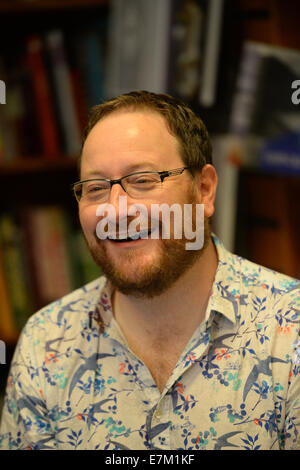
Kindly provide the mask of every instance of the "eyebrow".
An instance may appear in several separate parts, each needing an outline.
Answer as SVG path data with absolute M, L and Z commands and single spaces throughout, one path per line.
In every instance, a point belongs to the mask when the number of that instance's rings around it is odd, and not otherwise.
M 125 169 L 124 174 L 125 175 L 129 174 L 136 171 L 144 171 L 159 171 L 154 163 L 150 162 L 141 162 L 134 164 L 130 165 Z M 107 178 L 101 171 L 97 170 L 92 170 L 94 171 L 88 171 L 86 174 L 87 178 L 92 176 L 97 177 Z

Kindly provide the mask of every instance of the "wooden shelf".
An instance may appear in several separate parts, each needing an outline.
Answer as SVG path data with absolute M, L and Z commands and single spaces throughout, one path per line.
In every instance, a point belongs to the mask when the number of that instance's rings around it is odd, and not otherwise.
M 0 178 L 4 176 L 12 176 L 18 174 L 48 172 L 65 171 L 76 170 L 77 166 L 77 159 L 73 157 L 61 156 L 59 159 L 51 161 L 51 160 L 44 158 L 34 157 L 36 158 L 26 158 L 18 160 L 12 163 L 0 164 Z
M 2 0 L 0 7 L 0 13 L 21 13 L 42 11 L 74 9 L 79 9 L 95 7 L 108 5 L 110 2 L 110 0 L 30 0 L 25 0 L 21 1 L 15 0 Z

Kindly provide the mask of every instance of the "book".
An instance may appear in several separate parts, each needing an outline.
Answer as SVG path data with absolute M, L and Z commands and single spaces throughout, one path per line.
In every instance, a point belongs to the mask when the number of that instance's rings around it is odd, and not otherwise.
M 105 64 L 105 59 L 103 39 L 103 35 L 105 28 L 105 23 L 101 21 L 91 24 L 89 30 L 85 30 L 75 36 L 73 51 L 76 57 L 77 66 L 84 92 L 86 105 L 88 110 L 92 107 L 104 101 L 106 93 L 105 92 L 104 76 Z
M 22 140 L 18 138 L 18 131 L 15 120 L 20 113 L 18 109 L 16 109 L 16 102 L 15 97 L 16 97 L 14 80 L 10 79 L 10 74 L 6 67 L 3 58 L 0 57 L 0 76 L 5 79 L 5 95 L 6 105 L 1 105 L 0 122 L 0 141 L 1 139 L 0 148 L 0 159 L 4 162 L 11 161 L 17 158 L 17 156 L 20 151 L 20 144 Z
M 28 283 L 28 275 L 26 263 L 24 256 L 24 246 L 18 225 L 13 214 L 9 213 L 3 213 L 0 218 L 0 239 L 4 271 L 7 284 L 7 289 L 17 327 L 20 331 L 33 311 L 33 307 L 29 284 Z
M 30 74 L 26 65 L 24 58 L 23 58 L 18 67 L 18 82 L 20 89 L 23 110 L 24 110 L 20 124 L 22 132 L 22 153 L 23 157 L 30 157 L 40 156 L 42 153 L 42 143 L 41 134 L 39 128 L 39 120 L 34 98 L 34 89 Z
M 2 134 L 2 158 L 3 162 L 10 162 L 28 157 L 32 158 L 33 156 L 42 154 L 41 135 L 38 120 L 32 75 L 28 65 L 27 55 L 24 52 L 24 47 L 19 46 L 14 50 L 13 59 L 10 57 L 0 57 L 0 77 L 5 77 L 6 89 L 6 105 L 1 107 L 0 120 L 0 134 Z
M 261 147 L 258 154 L 259 160 L 259 166 L 264 170 L 266 170 L 270 173 L 297 175 L 300 175 L 300 132 L 291 132 L 279 137 L 266 140 Z
M 82 136 L 87 123 L 88 117 L 88 108 L 86 94 L 84 90 L 84 82 L 81 76 L 79 68 L 73 66 L 70 70 L 70 74 L 72 85 L 74 99 L 79 126 L 80 131 L 80 135 Z
M 291 88 L 292 82 L 300 76 L 300 51 L 250 41 L 246 41 L 243 47 L 241 62 L 236 85 L 236 91 L 234 96 L 230 121 L 230 131 L 243 137 L 248 134 L 254 134 L 268 138 L 275 137 L 294 130 L 299 129 L 300 121 L 299 113 L 291 98 L 292 92 Z
M 8 114 L 8 109 L 6 104 L 0 115 L 0 144 L 1 148 L 0 153 L 0 161 L 4 163 L 14 160 L 18 154 L 18 145 L 15 130 L 9 119 Z
M 42 41 L 39 35 L 34 35 L 27 38 L 26 47 L 26 54 L 27 62 L 33 86 L 35 102 L 37 112 L 39 129 L 41 135 L 42 151 L 45 156 L 50 159 L 57 159 L 61 152 L 59 140 L 59 133 L 57 127 L 57 119 L 55 115 L 50 89 L 49 78 L 47 74 L 44 58 L 44 51 Z
M 62 31 L 58 30 L 54 30 L 46 33 L 46 43 L 51 62 L 54 82 L 54 87 L 63 134 L 65 146 L 65 152 L 70 156 L 78 156 L 81 146 L 81 139 L 80 126 L 75 103 L 71 77 L 64 44 L 64 37 Z
M 150 2 L 146 0 L 112 0 L 111 5 L 111 13 L 108 31 L 108 50 L 107 71 L 105 80 L 107 97 L 111 97 L 134 90 L 142 89 L 158 93 L 167 91 L 168 84 L 170 34 L 172 0 L 154 0 Z
M 181 98 L 190 101 L 198 101 L 199 105 L 205 107 L 210 107 L 216 104 L 216 100 L 219 65 L 220 48 L 223 18 L 223 0 L 186 0 L 182 1 L 174 0 L 173 4 L 171 36 L 169 86 L 173 94 L 177 95 Z
M 72 291 L 73 287 L 69 256 L 67 244 L 66 232 L 64 218 L 64 211 L 60 206 L 51 205 L 49 206 L 28 206 L 24 211 L 26 214 L 23 218 L 26 234 L 27 245 L 30 256 L 31 270 L 31 275 L 33 279 L 36 302 L 39 308 L 53 301 L 58 299 Z
M 201 85 L 199 91 L 199 101 L 200 105 L 207 107 L 214 105 L 216 101 L 219 64 L 220 47 L 224 2 L 223 0 L 209 0 L 207 3 L 207 23 L 205 33 L 203 52 L 203 59 L 201 71 Z
M 296 179 L 280 174 L 276 176 L 243 168 L 240 173 L 240 180 L 238 197 L 240 202 L 238 215 L 240 223 L 237 228 L 239 232 L 237 252 L 241 255 L 256 263 L 295 278 L 299 278 L 300 258 L 300 230 L 298 214 L 298 209 L 300 194 L 299 184 Z
M 178 96 L 183 99 L 190 101 L 196 97 L 198 92 L 201 79 L 201 67 L 203 59 L 203 41 L 206 19 L 206 15 L 202 3 L 200 4 L 195 0 L 190 1 L 175 1 L 172 5 L 171 34 L 171 39 L 169 55 L 169 73 L 168 84 L 171 94 Z
M 3 258 L 2 254 L 3 250 L 2 246 L 0 246 L 0 300 L 1 298 L 0 307 L 0 339 L 8 343 L 13 343 L 17 339 L 19 332 L 16 325 L 14 313 L 12 307 L 9 293 L 7 283 L 6 273 L 4 267 Z
M 13 149 L 10 153 L 6 154 L 6 160 L 17 160 L 28 157 L 32 157 L 35 155 L 40 154 L 41 146 L 39 133 L 37 127 L 37 118 L 32 104 L 33 100 L 33 95 L 31 92 L 31 84 L 27 72 L 19 62 L 15 69 L 11 73 L 7 95 L 8 100 L 6 106 L 6 110 L 4 119 L 6 119 L 6 126 L 9 127 L 14 140 Z

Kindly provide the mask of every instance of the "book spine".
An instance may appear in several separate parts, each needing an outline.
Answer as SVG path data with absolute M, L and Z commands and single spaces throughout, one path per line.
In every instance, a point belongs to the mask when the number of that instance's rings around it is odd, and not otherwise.
M 201 87 L 200 86 L 199 100 L 200 104 L 207 107 L 213 106 L 215 104 L 216 96 L 216 88 L 218 73 L 218 65 L 220 49 L 220 41 L 222 25 L 223 4 L 223 0 L 210 0 L 208 3 L 208 20 L 206 36 L 204 48 L 204 55 L 202 71 L 203 71 Z
M 72 291 L 73 286 L 72 285 L 71 268 L 68 249 L 67 246 L 67 237 L 66 214 L 60 207 L 53 206 L 48 209 L 49 226 L 48 233 L 48 254 L 50 261 L 51 284 L 52 290 L 52 297 L 58 299 Z
M 72 286 L 70 270 L 70 264 L 66 244 L 66 237 L 64 225 L 64 214 L 63 210 L 55 206 L 41 206 L 28 208 L 26 218 L 28 238 L 28 242 L 30 246 L 31 260 L 37 301 L 40 307 L 60 298 L 68 293 L 72 290 Z
M 81 136 L 82 136 L 87 123 L 88 115 L 88 108 L 85 95 L 84 88 L 84 84 L 82 78 L 78 69 L 71 69 L 70 73 L 71 75 L 71 79 L 74 99 L 75 103 L 76 111 L 78 117 L 80 132 Z
M 0 162 L 3 162 L 4 160 L 3 141 L 3 129 L 1 127 L 1 121 L 0 123 Z
M 87 84 L 88 96 L 88 106 L 91 107 L 98 104 L 102 102 L 104 97 L 103 72 L 103 60 L 101 46 L 100 41 L 100 37 L 96 31 L 87 32 L 83 38 L 83 45 L 82 43 L 83 51 L 84 67 L 86 72 L 85 79 Z
M 66 145 L 66 151 L 69 156 L 77 156 L 80 150 L 81 144 L 81 140 L 80 127 L 73 93 L 71 77 L 66 57 L 64 46 L 63 35 L 61 31 L 52 31 L 46 35 L 46 42 L 52 62 L 55 87 L 62 126 Z
M 256 101 L 256 92 L 258 87 L 260 64 L 261 66 L 261 54 L 254 44 L 250 43 L 245 43 L 242 55 L 239 74 L 238 74 L 236 90 L 233 100 L 232 110 L 230 124 L 230 132 L 243 137 L 251 130 L 252 118 L 254 114 Z
M 106 79 L 106 89 L 109 96 L 113 96 L 136 89 L 144 89 L 156 92 L 166 92 L 168 79 L 171 19 L 171 0 L 154 0 L 150 2 L 146 0 L 136 0 L 129 2 L 125 0 L 113 0 L 111 7 L 111 16 L 109 28 L 109 48 Z
M 42 52 L 42 42 L 39 36 L 32 36 L 27 39 L 27 61 L 31 76 L 35 97 L 37 112 L 41 135 L 42 149 L 45 156 L 51 159 L 57 159 L 60 153 L 60 148 L 55 116 L 52 104 L 50 89 Z
M 0 237 L 3 250 L 3 254 L 4 268 L 7 281 L 7 286 L 13 309 L 17 326 L 19 330 L 23 327 L 29 316 L 33 313 L 32 308 L 32 303 L 27 280 L 27 272 L 22 254 L 23 250 L 22 242 L 20 236 L 18 227 L 14 219 L 14 216 L 7 214 L 2 214 L 0 221 Z
M 13 343 L 17 339 L 19 332 L 17 328 L 12 307 L 9 293 L 7 283 L 6 275 L 4 267 L 2 252 L 2 247 L 0 247 L 0 300 L 1 298 L 0 307 L 0 339 L 6 341 L 4 342 Z
M 17 158 L 19 151 L 19 145 L 17 137 L 17 130 L 12 118 L 13 113 L 11 97 L 11 91 L 12 90 L 8 89 L 7 94 L 7 104 L 1 109 L 0 120 L 0 127 L 2 151 L 2 158 L 3 162 L 13 161 Z
M 52 300 L 51 295 L 48 294 L 50 278 L 49 271 L 49 255 L 47 249 L 46 236 L 47 238 L 47 222 L 45 216 L 45 212 L 43 207 L 27 207 L 26 211 L 26 215 L 24 219 L 24 224 L 26 228 L 27 240 L 27 248 L 30 256 L 31 274 L 34 287 L 36 304 L 39 309 Z
M 148 12 L 147 16 L 150 18 L 147 30 L 147 37 L 146 44 L 150 44 L 151 49 L 147 52 L 151 53 L 151 61 L 147 61 L 147 54 L 142 54 L 145 61 L 140 71 L 146 70 L 146 66 L 148 63 L 148 69 L 147 73 L 144 77 L 146 88 L 158 93 L 166 93 L 168 84 L 169 62 L 169 57 L 171 37 L 172 0 L 166 0 L 163 2 L 156 0 L 154 5 L 150 5 L 148 1 L 144 2 L 145 6 L 147 6 Z

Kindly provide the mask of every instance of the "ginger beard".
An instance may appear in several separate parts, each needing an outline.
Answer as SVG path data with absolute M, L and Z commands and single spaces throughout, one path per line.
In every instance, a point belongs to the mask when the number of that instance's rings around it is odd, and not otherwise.
M 126 295 L 130 295 L 137 298 L 145 297 L 152 298 L 163 293 L 173 285 L 187 270 L 193 266 L 202 255 L 208 244 L 210 236 L 210 229 L 208 219 L 204 219 L 204 243 L 202 248 L 197 250 L 186 250 L 186 243 L 192 241 L 185 238 L 184 233 L 181 239 L 172 238 L 172 231 L 170 239 L 160 239 L 147 241 L 144 243 L 155 243 L 156 256 L 143 253 L 145 245 L 141 247 L 137 248 L 122 250 L 118 258 L 110 255 L 107 245 L 108 241 L 99 239 L 95 231 L 92 241 L 87 239 L 86 235 L 84 234 L 87 243 L 92 256 L 95 261 L 114 288 Z M 188 203 L 193 204 L 193 209 L 196 205 L 194 192 L 190 195 Z M 192 225 L 194 231 L 196 226 L 195 216 L 195 211 L 193 210 Z M 160 223 L 160 237 L 162 232 L 162 227 Z M 148 222 L 150 227 L 151 221 Z

